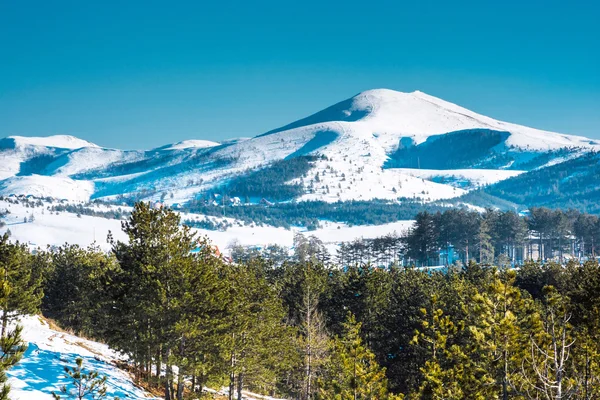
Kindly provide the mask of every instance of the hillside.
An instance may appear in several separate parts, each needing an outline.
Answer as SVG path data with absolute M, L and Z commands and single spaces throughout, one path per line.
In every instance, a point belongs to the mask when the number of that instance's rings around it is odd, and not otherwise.
M 23 340 L 28 344 L 28 349 L 20 362 L 7 373 L 11 387 L 10 398 L 16 400 L 35 400 L 52 399 L 52 391 L 58 392 L 61 385 L 68 384 L 68 380 L 64 376 L 64 366 L 74 367 L 77 356 L 83 358 L 85 367 L 92 371 L 96 371 L 102 376 L 107 376 L 107 390 L 108 398 L 118 397 L 122 399 L 152 399 L 147 394 L 133 383 L 130 375 L 116 366 L 117 362 L 123 362 L 123 357 L 105 345 L 78 337 L 52 328 L 46 320 L 37 316 L 26 316 L 21 318 L 20 323 L 23 327 Z

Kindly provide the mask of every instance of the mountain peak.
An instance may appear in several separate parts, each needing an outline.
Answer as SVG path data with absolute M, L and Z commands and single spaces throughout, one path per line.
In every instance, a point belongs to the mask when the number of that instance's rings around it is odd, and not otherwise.
M 10 136 L 0 140 L 1 148 L 12 148 L 24 146 L 34 146 L 51 147 L 67 149 L 75 149 L 87 147 L 99 147 L 97 145 L 82 139 L 69 135 L 50 135 L 52 136 L 38 137 L 16 136 Z
M 171 144 L 159 147 L 157 150 L 174 150 L 193 149 L 191 148 L 199 149 L 212 147 L 219 146 L 220 143 L 212 141 L 207 140 L 203 140 L 189 139 L 191 140 L 186 140 Z

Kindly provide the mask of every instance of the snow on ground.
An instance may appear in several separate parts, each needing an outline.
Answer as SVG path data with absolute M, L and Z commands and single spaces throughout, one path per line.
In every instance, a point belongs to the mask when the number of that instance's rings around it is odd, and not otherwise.
M 423 179 L 430 179 L 438 177 L 442 177 L 454 180 L 463 180 L 467 181 L 474 186 L 480 186 L 492 184 L 521 174 L 527 171 L 511 170 L 483 169 L 467 169 L 445 170 L 419 169 L 399 168 L 398 170 L 406 174 Z
M 372 225 L 348 226 L 344 224 L 328 223 L 323 227 L 312 231 L 308 231 L 304 229 L 293 228 L 289 230 L 282 228 L 271 227 L 267 226 L 259 227 L 232 227 L 223 232 L 218 231 L 196 230 L 199 234 L 207 236 L 215 244 L 221 249 L 225 249 L 231 244 L 236 242 L 244 246 L 255 246 L 264 247 L 270 244 L 275 244 L 290 247 L 293 245 L 293 238 L 298 231 L 306 236 L 315 236 L 325 243 L 330 251 L 339 243 L 344 242 L 351 241 L 358 238 L 373 238 L 396 232 L 400 234 L 412 226 L 413 221 L 399 221 L 397 222 L 381 225 Z
M 383 169 L 371 166 L 364 157 L 337 157 L 329 160 L 317 160 L 313 169 L 309 173 L 308 178 L 294 180 L 293 183 L 303 183 L 307 193 L 299 199 L 305 201 L 320 201 L 334 202 L 341 201 L 382 199 L 393 200 L 401 198 L 421 199 L 425 201 L 432 201 L 457 197 L 467 193 L 467 191 L 450 185 L 433 182 L 420 177 L 416 177 L 401 169 Z
M 109 250 L 110 245 L 105 241 L 110 230 L 116 239 L 125 241 L 126 237 L 121 230 L 121 221 L 117 220 L 83 215 L 79 217 L 71 213 L 62 212 L 58 215 L 50 214 L 47 210 L 43 215 L 33 210 L 34 221 L 26 223 L 22 220 L 32 214 L 24 212 L 16 214 L 10 214 L 5 220 L 6 226 L 0 229 L 0 234 L 10 229 L 11 239 L 26 243 L 32 248 L 44 248 L 48 245 L 60 246 L 66 243 L 75 244 L 86 247 L 95 242 L 104 250 Z
M 136 151 L 126 151 L 93 147 L 87 147 L 72 151 L 59 158 L 53 163 L 46 167 L 47 173 L 66 177 L 81 173 L 86 173 L 108 167 L 113 164 L 125 162 L 131 162 L 143 159 L 144 152 Z
M 63 177 L 36 175 L 10 178 L 0 182 L 0 187 L 3 193 L 8 195 L 25 193 L 37 197 L 53 197 L 59 199 L 64 199 L 78 201 L 88 200 L 94 191 L 94 183 L 90 181 L 75 180 L 70 178 Z
M 120 355 L 105 345 L 51 329 L 45 320 L 37 316 L 27 316 L 21 318 L 20 323 L 23 327 L 22 339 L 28 343 L 28 348 L 22 360 L 14 367 L 7 372 L 11 389 L 10 398 L 14 400 L 37 400 L 52 399 L 52 391 L 58 392 L 62 385 L 68 384 L 68 380 L 64 376 L 64 366 L 74 367 L 76 358 L 81 357 L 84 361 L 84 368 L 97 371 L 102 376 L 107 376 L 107 388 L 108 398 L 118 397 L 122 399 L 147 399 L 145 392 L 134 385 L 129 374 L 115 366 L 114 362 L 121 359 Z
M 0 234 L 10 230 L 12 239 L 28 244 L 32 248 L 44 248 L 48 245 L 59 246 L 68 243 L 86 247 L 94 242 L 107 252 L 111 247 L 106 241 L 109 230 L 116 240 L 126 241 L 126 236 L 121 230 L 121 220 L 83 215 L 77 218 L 76 214 L 66 212 L 52 213 L 47 209 L 49 203 L 43 202 L 43 207 L 28 208 L 21 204 L 13 204 L 0 200 L 0 210 L 8 209 L 10 212 L 3 220 L 7 225 L 0 229 Z M 207 217 L 214 221 L 226 221 L 234 225 L 225 231 L 192 229 L 200 235 L 206 236 L 221 249 L 225 251 L 230 244 L 236 242 L 244 246 L 256 246 L 263 247 L 271 244 L 292 247 L 294 234 L 299 231 L 307 236 L 314 235 L 333 248 L 341 242 L 351 241 L 358 238 L 374 238 L 395 232 L 400 234 L 411 226 L 412 221 L 399 221 L 382 225 L 374 225 L 348 226 L 344 224 L 325 221 L 321 223 L 322 227 L 313 231 L 295 227 L 289 230 L 270 226 L 239 226 L 240 221 L 228 218 Z M 204 220 L 204 215 L 182 213 L 182 220 Z M 94 208 L 99 211 L 115 210 L 117 206 L 103 206 Z M 29 222 L 31 215 L 34 221 Z M 130 209 L 126 207 L 119 207 L 123 209 Z

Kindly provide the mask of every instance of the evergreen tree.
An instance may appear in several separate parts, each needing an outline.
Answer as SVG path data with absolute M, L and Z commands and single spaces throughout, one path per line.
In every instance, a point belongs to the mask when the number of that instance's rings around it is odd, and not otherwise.
M 291 274 L 287 276 L 288 282 L 296 279 L 302 298 L 300 304 L 291 306 L 299 310 L 298 320 L 300 352 L 303 356 L 302 387 L 300 392 L 303 399 L 312 399 L 315 391 L 314 382 L 321 369 L 326 357 L 327 351 L 328 339 L 325 327 L 325 321 L 320 310 L 320 298 L 323 292 L 325 284 L 324 272 L 321 266 L 309 262 L 293 266 L 290 270 Z
M 498 213 L 498 214 L 493 225 L 492 235 L 495 243 L 495 247 L 497 255 L 505 255 L 511 262 L 516 262 L 517 254 L 517 247 L 522 245 L 527 235 L 527 226 L 523 218 L 513 211 Z
M 9 369 L 19 362 L 28 347 L 23 342 L 21 338 L 22 326 L 18 326 L 12 331 L 7 332 L 4 336 L 0 338 L 0 400 L 9 400 L 10 386 L 7 382 L 6 370 Z
M 51 392 L 55 400 L 67 399 L 86 400 L 84 399 L 97 400 L 104 399 L 107 397 L 106 376 L 100 377 L 97 371 L 87 371 L 83 366 L 83 358 L 77 358 L 75 367 L 64 366 L 65 377 L 70 380 L 69 386 L 63 385 L 60 389 L 60 393 Z
M 207 240 L 201 240 L 199 244 L 200 249 L 189 263 L 181 264 L 178 272 L 180 281 L 178 289 L 181 293 L 174 300 L 173 308 L 177 314 L 178 318 L 174 328 L 174 336 L 179 338 L 177 346 L 173 351 L 172 362 L 179 367 L 176 395 L 176 399 L 182 399 L 184 395 L 184 382 L 185 376 L 193 376 L 192 386 L 198 386 L 202 388 L 208 375 L 217 372 L 219 338 L 216 323 L 225 311 L 225 306 L 227 293 L 225 285 L 220 280 L 220 272 L 223 263 L 220 258 L 216 256 Z
M 44 264 L 46 279 L 42 309 L 46 316 L 55 319 L 60 322 L 63 327 L 68 327 L 76 332 L 91 336 L 103 336 L 104 325 L 111 325 L 111 321 L 107 321 L 104 317 L 103 303 L 107 301 L 105 287 L 111 283 L 112 276 L 117 270 L 116 260 L 111 256 L 103 252 L 97 247 L 82 248 L 77 245 L 64 245 L 47 255 L 51 259 L 37 262 Z
M 112 241 L 113 251 L 121 270 L 115 279 L 112 296 L 119 304 L 118 309 L 112 309 L 113 322 L 117 322 L 108 334 L 112 344 L 125 351 L 143 368 L 145 374 L 149 374 L 152 360 L 157 366 L 156 371 L 161 371 L 163 361 L 166 365 L 164 387 L 166 400 L 171 400 L 176 397 L 172 364 L 174 353 L 180 346 L 183 338 L 178 333 L 176 328 L 186 303 L 181 299 L 193 295 L 185 290 L 197 265 L 193 251 L 200 245 L 189 227 L 179 225 L 180 219 L 178 214 L 167 208 L 152 209 L 147 203 L 137 203 L 129 220 L 122 222 L 122 228 L 129 238 L 127 243 Z
M 228 285 L 224 316 L 217 322 L 222 333 L 218 340 L 223 368 L 229 379 L 229 400 L 236 398 L 242 400 L 242 391 L 247 387 L 273 390 L 277 383 L 277 374 L 297 368 L 299 355 L 294 341 L 295 330 L 284 324 L 285 312 L 276 292 L 269 285 L 256 266 L 252 265 L 232 265 L 224 267 L 224 277 Z
M 462 363 L 466 358 L 462 350 L 457 344 L 453 344 L 453 340 L 463 328 L 463 324 L 454 324 L 449 315 L 445 315 L 438 295 L 434 294 L 431 298 L 427 307 L 420 309 L 423 316 L 420 330 L 416 330 L 412 344 L 421 347 L 427 356 L 424 366 L 420 370 L 422 374 L 422 382 L 417 393 L 411 394 L 410 398 L 441 399 L 461 399 L 465 398 L 462 385 L 464 372 L 464 367 Z
M 385 369 L 380 367 L 375 360 L 374 354 L 364 345 L 360 335 L 361 325 L 351 313 L 344 325 L 344 336 L 333 339 L 330 346 L 330 358 L 326 364 L 324 374 L 318 379 L 318 386 L 317 399 L 353 400 L 364 399 L 392 399 L 396 397 L 388 393 L 388 383 L 385 374 Z
M 1 322 L 2 326 L 0 336 L 5 336 L 7 332 L 9 322 L 19 314 L 33 314 L 38 311 L 43 293 L 42 288 L 42 278 L 32 263 L 32 259 L 25 245 L 17 243 L 9 243 L 9 235 L 5 234 L 0 237 L 0 296 Z
M 479 252 L 479 262 L 482 264 L 492 264 L 494 260 L 494 248 L 491 241 L 490 228 L 488 220 L 483 218 L 480 223 L 479 230 L 477 238 L 477 245 Z
M 409 233 L 406 239 L 408 248 L 409 250 L 407 254 L 408 256 L 417 262 L 417 265 L 428 265 L 429 260 L 434 257 L 437 249 L 438 235 L 438 229 L 436 229 L 436 224 L 434 216 L 427 212 L 423 212 L 418 214 L 417 215 L 414 227 Z
M 469 324 L 468 329 L 470 336 L 468 343 L 468 348 L 470 363 L 478 363 L 478 370 L 475 377 L 480 386 L 479 391 L 486 398 L 499 398 L 505 400 L 516 395 L 511 384 L 516 373 L 521 367 L 527 350 L 523 344 L 529 339 L 524 325 L 526 316 L 532 312 L 532 303 L 523 298 L 519 289 L 515 286 L 516 274 L 513 270 L 502 270 L 495 273 L 494 280 L 480 291 L 473 294 L 469 309 Z

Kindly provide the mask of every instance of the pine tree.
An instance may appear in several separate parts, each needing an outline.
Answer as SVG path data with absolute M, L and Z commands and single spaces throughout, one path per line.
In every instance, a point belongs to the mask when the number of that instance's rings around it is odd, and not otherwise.
M 261 274 L 260 269 L 253 264 L 247 265 L 224 265 L 222 277 L 228 284 L 224 315 L 216 323 L 221 334 L 218 340 L 223 369 L 229 378 L 229 399 L 242 399 L 242 390 L 247 387 L 259 387 L 263 390 L 275 388 L 278 372 L 290 371 L 298 366 L 298 353 L 294 339 L 296 331 L 284 323 L 285 311 L 274 289 Z
M 324 320 L 319 310 L 319 298 L 323 290 L 323 284 L 322 275 L 317 272 L 315 272 L 311 263 L 307 263 L 303 268 L 304 278 L 302 286 L 303 294 L 301 313 L 302 320 L 300 326 L 300 344 L 304 358 L 304 367 L 303 398 L 309 400 L 313 398 L 315 378 L 324 362 L 327 350 L 327 336 L 325 332 Z
M 121 269 L 113 286 L 113 297 L 120 302 L 118 309 L 112 311 L 115 321 L 120 321 L 109 334 L 112 340 L 112 344 L 129 353 L 134 360 L 139 363 L 146 375 L 150 373 L 150 364 L 152 360 L 157 366 L 156 371 L 161 371 L 162 362 L 166 362 L 166 371 L 164 384 L 165 398 L 171 400 L 176 397 L 172 364 L 174 353 L 180 346 L 182 338 L 177 332 L 176 326 L 182 315 L 182 305 L 181 298 L 191 295 L 181 287 L 188 284 L 187 280 L 192 272 L 195 264 L 193 251 L 199 244 L 189 227 L 180 226 L 180 215 L 167 208 L 152 209 L 147 203 L 136 203 L 130 219 L 122 223 L 123 230 L 128 236 L 128 243 L 116 242 L 112 241 L 113 250 Z
M 477 246 L 479 250 L 479 261 L 481 264 L 485 264 L 489 265 L 493 263 L 494 259 L 494 248 L 491 241 L 490 228 L 489 224 L 487 219 L 483 218 L 480 223 L 478 236 L 477 239 Z
M 467 347 L 471 364 L 477 368 L 475 379 L 478 384 L 478 391 L 487 398 L 500 398 L 505 400 L 516 395 L 511 384 L 516 373 L 521 367 L 525 355 L 523 343 L 528 339 L 527 331 L 524 326 L 525 316 L 532 312 L 532 303 L 523 298 L 519 289 L 515 286 L 516 274 L 514 270 L 504 270 L 495 272 L 493 281 L 480 291 L 472 294 L 469 306 L 469 324 L 467 328 L 470 335 Z
M 449 315 L 445 315 L 438 294 L 433 294 L 428 306 L 421 309 L 423 317 L 421 329 L 416 331 L 412 343 L 423 348 L 427 357 L 424 365 L 421 369 L 422 381 L 417 393 L 411 394 L 411 398 L 458 399 L 466 398 L 460 383 L 463 381 L 464 367 L 462 363 L 466 358 L 460 347 L 453 343 L 453 338 L 462 328 L 462 324 L 454 324 Z
M 0 237 L 0 298 L 1 322 L 2 326 L 0 336 L 6 335 L 9 322 L 19 314 L 32 314 L 38 311 L 43 293 L 41 284 L 42 280 L 41 274 L 37 273 L 33 265 L 31 257 L 25 245 L 17 243 L 9 243 L 9 235 L 5 234 Z
M 176 395 L 177 399 L 182 399 L 185 385 L 183 379 L 187 376 L 193 376 L 192 386 L 198 386 L 202 387 L 208 374 L 216 371 L 218 362 L 216 361 L 219 336 L 216 330 L 216 322 L 225 311 L 226 298 L 227 294 L 225 285 L 220 280 L 220 272 L 223 263 L 220 258 L 215 255 L 210 244 L 207 240 L 200 240 L 199 245 L 200 249 L 189 263 L 180 264 L 178 270 L 180 295 L 174 298 L 173 311 L 179 316 L 174 328 L 174 336 L 179 339 L 172 357 L 173 363 L 179 367 Z
M 427 265 L 430 258 L 432 258 L 437 249 L 438 236 L 440 235 L 436 227 L 434 216 L 427 212 L 422 212 L 417 214 L 414 227 L 410 232 L 406 239 L 409 251 L 408 251 L 407 255 L 416 261 L 418 265 Z
M 0 386 L 0 400 L 9 400 L 10 386 L 6 383 L 7 381 L 6 371 L 19 362 L 28 347 L 23 342 L 21 338 L 22 328 L 21 326 L 17 326 L 13 331 L 7 332 L 4 336 L 0 338 Z
M 351 313 L 344 325 L 344 335 L 332 340 L 330 346 L 330 358 L 326 364 L 324 374 L 318 379 L 318 386 L 317 399 L 353 400 L 364 399 L 391 399 L 396 397 L 388 393 L 388 383 L 385 374 L 385 368 L 381 368 L 375 360 L 375 356 L 364 344 L 360 336 L 361 325 Z
M 600 398 L 600 349 L 599 349 L 597 333 L 591 333 L 585 328 L 578 332 L 576 337 L 578 345 L 575 354 L 577 367 L 579 374 L 579 388 L 578 393 L 581 399 L 588 400 Z
M 83 368 L 83 358 L 77 358 L 75 367 L 64 366 L 65 377 L 70 380 L 70 384 L 61 386 L 59 393 L 51 392 L 55 400 L 70 399 L 82 400 L 86 399 L 95 400 L 105 399 L 107 397 L 106 376 L 100 377 L 97 371 L 89 371 Z
M 91 336 L 102 336 L 105 325 L 111 326 L 111 322 L 104 319 L 106 312 L 102 308 L 106 298 L 106 286 L 111 282 L 111 278 L 118 267 L 114 258 L 95 247 L 82 248 L 77 245 L 65 245 L 47 255 L 50 260 L 37 260 L 36 263 L 44 265 L 46 278 L 42 310 L 45 316 L 58 320 L 63 327 L 72 329 L 76 332 Z

